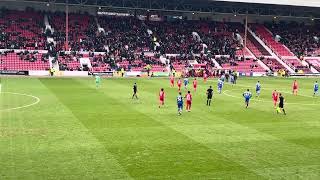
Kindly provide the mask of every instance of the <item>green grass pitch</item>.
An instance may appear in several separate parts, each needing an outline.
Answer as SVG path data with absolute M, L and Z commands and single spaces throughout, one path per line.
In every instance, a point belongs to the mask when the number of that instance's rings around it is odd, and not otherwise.
M 178 116 L 176 104 L 177 88 L 170 88 L 168 79 L 103 79 L 101 87 L 96 90 L 94 78 L 16 78 L 2 77 L 2 92 L 0 98 L 0 179 L 64 179 L 68 180 L 91 179 L 223 179 L 290 179 L 315 180 L 320 179 L 320 99 L 312 97 L 314 79 L 298 79 L 300 87 L 299 96 L 295 97 L 290 94 L 293 79 L 259 78 L 262 85 L 262 93 L 260 98 L 253 98 L 249 109 L 245 109 L 241 94 L 249 87 L 253 94 L 257 78 L 240 78 L 236 86 L 225 85 L 223 94 L 216 94 L 216 80 L 211 80 L 204 84 L 200 78 L 198 92 L 193 93 L 193 105 L 190 113 L 184 111 L 182 116 Z M 271 93 L 274 88 L 285 94 L 287 116 L 275 113 L 271 99 Z M 214 87 L 215 93 L 211 108 L 205 105 L 206 97 L 205 92 L 210 84 Z M 158 92 L 162 86 L 167 94 L 165 108 L 158 109 Z M 140 100 L 131 100 L 133 82 L 137 82 Z

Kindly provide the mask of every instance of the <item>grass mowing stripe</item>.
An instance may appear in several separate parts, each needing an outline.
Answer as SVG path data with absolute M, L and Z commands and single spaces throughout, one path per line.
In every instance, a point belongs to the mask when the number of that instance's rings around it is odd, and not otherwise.
M 277 153 L 279 155 L 273 154 L 272 155 L 276 157 L 266 161 L 263 159 L 269 156 L 271 156 L 270 155 L 263 153 L 260 158 L 259 156 L 261 163 L 259 164 L 266 164 L 267 161 L 271 162 L 271 166 L 275 165 L 278 166 L 286 166 L 288 162 L 288 161 L 292 161 L 292 163 L 299 163 L 303 161 L 300 161 L 310 156 L 312 156 L 313 162 L 314 163 L 318 162 L 319 160 L 317 151 L 313 151 L 305 147 L 303 147 L 299 145 L 288 142 L 284 139 L 280 139 L 269 134 L 265 134 L 264 132 L 260 132 L 249 126 L 250 127 L 243 129 L 246 131 L 250 131 L 254 130 L 255 134 L 260 134 L 263 136 L 270 137 L 266 139 L 269 139 L 273 141 L 265 141 L 269 144 L 274 144 L 274 146 L 279 148 L 281 150 Z M 196 131 L 196 132 L 189 136 L 192 138 L 197 137 L 200 139 L 203 137 L 208 137 L 208 134 L 202 134 L 198 132 L 200 131 Z M 281 164 L 282 163 L 278 163 L 278 159 L 282 157 L 283 159 L 286 155 L 289 159 Z M 262 149 L 268 149 L 268 146 L 265 145 L 264 140 L 261 140 L 263 146 L 260 147 L 262 151 Z M 286 149 L 286 147 L 290 147 L 293 151 L 289 152 L 285 151 L 281 152 L 282 149 Z M 292 155 L 299 157 L 299 158 L 294 161 L 293 162 L 294 159 L 290 160 Z M 228 156 L 228 157 L 232 157 L 237 153 L 232 151 Z M 118 89 L 125 89 L 121 87 L 119 86 L 115 87 L 114 83 L 113 85 L 112 83 L 112 87 Z M 151 93 L 149 92 L 144 91 L 143 93 L 146 97 L 151 95 L 145 95 Z M 227 130 L 225 131 L 227 132 L 231 132 L 234 127 L 231 128 Z M 229 150 L 225 149 L 220 152 L 222 153 L 229 152 L 227 151 Z M 251 168 L 255 168 L 257 164 L 255 164 L 251 163 L 252 164 Z M 184 129 L 183 127 L 182 130 L 177 130 L 181 133 Z M 243 158 L 247 158 L 247 154 L 246 153 Z M 238 126 L 242 127 L 243 125 L 239 124 Z M 249 159 L 251 160 L 246 163 L 250 163 L 252 159 Z M 150 104 L 150 100 L 149 102 L 143 102 Z M 239 159 L 239 161 L 243 161 L 243 159 Z M 232 117 L 231 117 L 227 119 L 232 119 Z M 259 150 L 255 151 L 259 153 Z M 142 111 L 146 111 L 145 109 Z M 234 122 L 236 122 L 237 123 L 235 119 Z M 269 148 L 273 148 L 275 147 L 271 147 Z M 258 136 L 257 139 L 259 139 Z M 299 151 L 296 150 L 299 149 Z M 149 105 L 148 108 L 150 107 Z M 187 133 L 182 133 L 185 134 Z
M 79 158 L 85 155 L 77 154 L 84 147 L 78 146 L 73 149 L 69 146 L 79 140 L 75 137 L 69 138 L 74 133 L 81 136 L 81 132 L 75 132 L 73 131 L 78 125 L 74 124 L 67 126 L 67 122 L 73 118 L 63 112 L 63 108 L 59 104 L 42 85 L 37 79 L 25 79 L 22 81 L 18 80 L 4 84 L 6 88 L 12 91 L 34 91 L 34 93 L 44 92 L 45 97 L 41 97 L 46 100 L 41 105 L 28 109 L 3 113 L 1 121 L 7 124 L 1 127 L 1 132 L 2 136 L 0 144 L 2 148 L 2 162 L 7 164 L 1 165 L 2 178 L 17 179 L 40 179 L 49 178 L 60 179 L 63 177 L 67 179 L 74 179 L 72 174 L 76 174 L 83 177 L 88 177 L 87 170 L 81 166 L 85 160 L 77 162 Z M 63 131 L 56 131 L 62 127 L 72 127 Z M 82 171 L 75 173 L 76 167 L 83 168 Z M 48 120 L 50 123 L 50 127 L 46 126 Z M 8 162 L 12 162 L 12 166 L 8 166 Z M 8 151 L 7 148 L 8 144 L 11 144 Z M 65 145 L 62 148 L 61 144 Z M 50 104 L 49 102 L 53 103 L 54 105 Z M 94 144 L 88 144 L 91 146 Z
M 62 100 L 53 92 L 52 86 L 55 86 L 54 81 L 47 79 L 40 79 L 42 83 L 46 89 L 54 95 L 51 100 L 55 100 L 52 103 L 59 106 L 59 108 L 54 110 L 64 115 L 64 117 L 57 117 L 58 122 L 59 120 L 68 121 L 61 124 L 62 126 L 58 128 L 56 134 L 62 134 L 61 138 L 73 140 L 73 142 L 68 142 L 71 147 L 62 147 L 53 153 L 65 152 L 63 157 L 66 157 L 75 155 L 82 158 L 75 158 L 67 162 L 63 163 L 63 165 L 69 168 L 76 167 L 80 166 L 81 169 L 74 168 L 74 171 L 68 171 L 63 174 L 59 174 L 58 177 L 62 178 L 73 179 L 85 178 L 102 179 L 132 179 L 121 167 L 111 154 L 105 150 L 103 144 L 98 141 L 84 125 L 74 116 L 73 112 L 68 109 L 60 100 Z M 58 142 L 61 137 L 57 137 Z M 68 127 L 71 129 L 64 129 Z M 73 164 L 75 162 L 78 164 Z
M 244 110 L 241 95 L 247 85 L 253 92 L 258 79 L 263 84 L 261 99 L 270 101 L 271 90 L 290 91 L 293 79 L 255 78 L 241 78 L 238 85 L 233 87 L 226 85 L 223 90 L 231 90 L 232 95 L 239 96 L 240 99 L 215 94 L 213 106 L 209 108 L 204 106 L 206 97 L 205 89 L 212 84 L 216 92 L 216 80 L 210 80 L 205 86 L 200 79 L 198 93 L 193 93 L 194 97 L 192 113 L 184 113 L 182 117 L 177 117 L 175 100 L 178 90 L 170 88 L 168 79 L 103 79 L 102 87 L 96 91 L 93 79 L 59 79 L 13 78 L 7 78 L 3 87 L 7 91 L 37 95 L 42 101 L 35 106 L 11 112 L 1 113 L 0 128 L 0 140 L 1 156 L 0 171 L 3 179 L 49 179 L 107 179 L 126 178 L 122 174 L 128 172 L 135 178 L 140 179 L 263 179 L 319 179 L 319 140 L 320 120 L 317 115 L 318 107 L 310 106 L 286 105 L 289 116 L 276 116 L 271 103 L 252 102 L 250 109 Z M 307 95 L 312 93 L 312 86 L 315 79 L 299 79 L 300 93 Z M 29 101 L 23 97 L 5 96 L 6 106 L 15 106 Z M 158 90 L 163 86 L 167 94 L 166 108 L 158 109 Z M 293 97 L 290 93 L 285 95 L 288 102 L 305 103 L 318 99 L 303 96 Z M 130 99 L 133 82 L 138 82 L 140 101 L 134 101 Z M 116 171 L 122 167 L 122 171 Z
M 17 179 L 24 177 L 24 179 L 35 179 L 35 175 L 31 169 L 37 165 L 32 159 L 31 155 L 34 150 L 30 135 L 34 133 L 34 129 L 30 128 L 26 125 L 28 121 L 27 116 L 19 116 L 19 111 L 5 111 L 1 113 L 1 136 L 0 147 L 2 147 L 1 156 L 1 162 L 6 164 L 1 165 L 1 172 L 2 178 Z M 17 91 L 17 86 L 10 78 L 3 78 L 2 85 L 4 91 Z M 20 103 L 17 101 L 22 101 L 23 97 L 17 98 L 11 95 L 9 99 L 4 98 L 4 104 L 9 104 L 9 102 L 14 105 Z M 37 83 L 37 80 L 30 80 L 28 82 Z
M 140 143 L 142 144 L 138 146 L 148 146 L 146 147 L 138 147 L 137 151 L 141 150 L 144 152 L 150 152 L 149 148 L 153 149 L 150 155 L 149 153 L 145 158 L 151 158 L 157 161 L 158 164 L 168 164 L 159 168 L 151 170 L 150 167 L 143 166 L 146 171 L 147 169 L 148 174 L 158 175 L 165 174 L 161 172 L 166 172 L 167 176 L 179 178 L 186 177 L 190 178 L 196 175 L 198 171 L 198 179 L 200 175 L 205 175 L 203 171 L 213 169 L 209 172 L 218 172 L 216 165 L 220 163 L 219 171 L 223 171 L 226 167 L 229 171 L 229 175 L 226 177 L 236 177 L 234 173 L 238 173 L 238 176 L 245 177 L 247 178 L 252 177 L 257 178 L 257 176 L 248 171 L 242 167 L 229 161 L 221 156 L 215 153 L 208 149 L 204 146 L 176 133 L 176 132 L 167 127 L 162 125 L 161 128 L 155 129 L 156 137 L 162 138 L 160 139 L 157 138 L 157 142 L 150 144 L 151 142 L 148 143 L 150 137 L 155 136 L 154 130 L 150 130 L 151 134 L 149 134 L 148 130 L 149 128 L 144 131 L 140 129 L 132 134 L 136 138 L 136 136 L 141 136 L 145 135 L 147 139 L 145 143 Z M 203 167 L 196 172 L 193 167 L 187 164 L 183 166 L 185 166 L 183 173 L 179 175 L 179 172 L 170 172 L 175 169 L 169 168 L 172 166 L 171 162 L 162 162 L 163 160 L 156 156 L 151 154 L 152 152 L 159 151 L 159 149 L 165 152 L 168 152 L 167 147 L 171 147 L 170 149 L 173 151 L 179 152 L 178 154 L 180 159 L 177 160 L 176 153 L 170 152 L 164 154 L 162 151 L 163 156 L 166 156 L 168 160 L 172 160 L 177 163 L 192 160 L 192 162 L 195 163 L 203 162 L 205 158 L 206 159 L 211 161 L 206 162 L 206 167 Z M 108 96 L 109 101 L 116 101 L 119 103 L 123 104 L 123 108 L 125 108 L 129 111 L 137 111 L 132 109 L 136 105 L 141 105 L 140 103 L 136 104 L 132 104 L 132 101 L 128 98 L 120 98 L 112 99 L 118 96 L 117 95 L 109 91 L 103 96 Z M 193 161 L 188 155 L 192 152 L 199 152 L 198 148 L 201 149 L 201 156 L 193 159 Z M 130 92 L 122 92 L 118 95 L 123 95 L 130 98 Z M 121 136 L 122 133 L 118 130 L 113 136 Z M 150 164 L 148 165 L 152 167 L 154 163 L 149 161 L 144 163 Z M 103 129 L 101 133 L 107 134 L 108 129 Z M 154 119 L 148 115 L 148 119 L 154 121 Z M 109 84 L 109 86 L 114 87 L 114 84 Z M 116 146 L 117 150 L 122 147 Z M 92 89 L 95 86 L 88 86 Z M 102 93 L 99 89 L 97 93 Z M 119 120 L 115 116 L 114 120 Z M 151 115 L 155 112 L 150 112 Z M 129 108 L 127 104 L 130 104 Z M 135 153 L 140 153 L 138 152 L 132 152 Z M 127 129 L 124 131 L 127 132 Z M 131 140 L 135 141 L 135 139 Z M 181 155 L 184 153 L 182 157 Z
M 270 168 L 258 169 L 256 170 L 260 172 L 260 174 L 263 174 L 269 178 L 267 179 L 302 179 L 315 180 L 319 179 L 320 175 L 320 170 L 319 172 L 320 166 L 320 165 L 311 165 L 309 166 L 292 166 L 282 167 Z
M 158 93 L 154 93 L 146 92 L 149 88 L 147 87 L 155 87 L 154 81 L 153 81 L 149 83 L 150 86 L 142 88 L 143 89 L 139 91 L 141 92 L 140 94 L 148 97 L 148 98 L 144 98 L 144 102 L 142 102 L 146 107 L 142 109 L 141 107 L 141 103 L 134 105 L 131 106 L 131 108 L 135 109 L 135 110 L 146 114 L 150 118 L 163 124 L 163 122 L 159 121 L 160 119 L 155 116 L 153 116 L 151 112 L 155 110 L 153 109 L 152 109 L 148 111 L 146 110 L 151 108 L 150 107 L 149 105 L 152 100 L 153 102 L 153 98 L 150 98 L 151 97 L 157 94 Z M 129 94 L 128 90 L 130 86 L 128 87 L 126 87 L 122 84 L 118 84 L 119 81 L 114 81 L 116 82 L 109 81 L 108 84 L 108 86 L 114 88 L 112 89 L 117 89 L 118 92 L 121 91 L 120 95 L 121 94 Z M 130 98 L 128 102 L 128 99 L 120 99 L 118 100 L 124 104 L 129 103 L 130 103 Z M 94 88 L 95 87 L 87 81 L 83 81 L 81 82 L 92 88 Z M 104 89 L 101 89 L 97 91 L 104 92 L 108 97 L 110 94 L 108 89 L 108 91 Z M 171 117 L 174 117 L 170 119 L 173 120 L 175 120 L 177 116 L 174 114 L 170 113 Z M 168 128 L 172 129 L 177 130 L 177 129 L 171 127 L 166 124 L 165 124 Z M 232 160 L 228 159 L 227 160 L 228 162 L 233 164 L 234 163 Z M 200 143 L 202 147 L 203 144 L 206 148 L 207 147 L 205 144 L 201 143 Z M 193 139 L 193 138 L 187 135 L 188 138 Z M 210 151 L 214 150 L 210 148 Z M 244 169 L 244 167 L 241 167 L 241 169 Z M 151 113 L 146 113 L 144 112 L 149 112 Z M 177 131 L 180 133 L 181 133 L 181 131 Z M 132 82 L 134 81 L 136 80 L 132 80 Z M 152 106 L 154 109 L 155 107 Z M 246 169 L 245 169 L 246 171 L 248 170 Z M 149 100 L 151 101 L 146 101 Z M 215 152 L 217 151 L 212 151 Z

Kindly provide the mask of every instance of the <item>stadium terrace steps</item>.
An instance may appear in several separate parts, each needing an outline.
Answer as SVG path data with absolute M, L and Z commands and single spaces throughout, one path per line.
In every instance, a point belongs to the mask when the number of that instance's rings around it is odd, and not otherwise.
M 316 71 L 320 72 L 320 57 L 305 57 L 304 60 L 310 64 Z
M 6 56 L 2 55 L 0 55 L 0 59 L 2 63 L 0 63 L 0 70 L 16 70 L 20 71 L 37 70 L 47 70 L 51 67 L 50 66 L 48 61 L 43 61 L 41 60 L 42 56 L 43 55 L 39 53 L 34 55 L 34 57 L 37 59 L 33 62 L 32 62 L 29 60 L 27 60 L 21 59 L 21 57 L 15 53 L 8 53 Z
M 95 21 L 93 16 L 84 14 L 76 14 L 73 13 L 69 14 L 69 42 L 70 48 L 71 50 L 82 51 L 88 51 L 92 48 L 87 45 L 84 44 L 84 41 L 88 40 L 90 36 L 92 36 L 95 34 L 91 31 L 93 30 L 95 33 L 97 29 Z M 54 39 L 56 42 L 56 46 L 57 50 L 62 50 L 64 49 L 65 41 L 65 37 L 64 39 L 66 29 L 65 24 L 65 14 L 63 13 L 52 13 L 47 15 L 49 15 L 49 20 L 50 26 L 51 24 L 54 29 L 55 33 Z
M 217 55 L 224 55 L 233 57 L 235 48 L 239 45 L 232 33 L 239 32 L 240 36 L 244 37 L 244 28 L 242 24 L 238 23 L 187 21 L 182 23 L 164 22 L 143 22 L 132 17 L 97 17 L 85 14 L 69 13 L 70 32 L 69 37 L 70 50 L 74 50 L 81 53 L 87 53 L 90 51 L 106 51 L 106 46 L 116 53 L 112 54 L 121 68 L 134 70 L 143 70 L 147 63 L 136 56 L 130 65 L 127 60 L 119 60 L 123 49 L 119 48 L 125 46 L 129 51 L 132 50 L 135 55 L 142 50 L 151 51 L 154 57 L 152 45 L 154 38 L 165 47 L 164 50 L 165 54 L 171 53 L 178 54 L 186 54 L 190 53 L 190 48 L 196 54 L 204 53 L 204 44 L 206 44 L 211 53 Z M 18 11 L 6 10 L 4 17 L 0 17 L 0 24 L 5 33 L 14 33 L 9 40 L 14 41 L 22 37 L 22 43 L 16 49 L 32 50 L 37 49 L 41 50 L 46 48 L 46 37 L 43 32 L 43 28 L 52 26 L 53 34 L 53 38 L 56 44 L 55 49 L 57 52 L 64 49 L 65 41 L 65 13 L 44 13 L 28 11 Z M 302 62 L 293 55 L 288 48 L 274 40 L 270 31 L 262 25 L 253 25 L 257 32 L 264 42 L 249 30 L 247 42 L 247 48 L 235 52 L 237 57 L 243 57 L 252 59 L 263 56 L 273 60 L 265 61 L 257 61 L 259 68 L 250 68 L 250 63 L 246 63 L 234 61 L 242 67 L 227 67 L 239 69 L 243 71 L 261 71 L 260 67 L 265 70 L 281 68 L 285 68 L 292 72 L 296 69 L 302 70 L 305 72 L 319 72 L 316 67 L 309 68 L 309 61 Z M 5 58 L 5 63 L 9 63 L 8 67 L 14 69 L 12 62 L 15 61 L 17 65 L 16 69 L 27 68 L 29 63 L 31 69 L 38 69 L 45 70 L 47 67 L 38 62 L 20 62 L 11 58 Z M 80 60 L 67 60 L 59 57 L 57 62 L 64 65 L 69 69 L 74 70 L 80 67 Z M 104 71 L 109 69 L 111 65 L 102 61 L 96 62 L 90 59 L 94 63 L 93 71 Z M 167 71 L 168 69 L 163 65 L 159 64 L 157 58 L 153 58 L 149 61 L 152 65 L 152 71 Z M 178 70 L 184 70 L 188 63 L 184 60 L 180 62 L 174 62 L 174 67 Z M 218 68 L 224 68 L 216 60 L 202 60 L 201 64 L 207 63 Z M 108 32 L 104 40 L 97 32 L 100 28 Z M 202 42 L 195 40 L 192 36 L 192 32 L 197 32 Z M 0 48 L 7 49 L 7 42 L 0 42 Z M 153 30 L 153 36 L 147 34 L 148 29 Z M 111 48 L 114 42 L 120 42 Z M 2 63 L 2 68 L 7 65 Z
M 0 48 L 3 49 L 11 48 L 12 49 L 26 49 L 30 50 L 33 49 L 37 49 L 41 50 L 44 49 L 45 43 L 45 39 L 43 35 L 42 29 L 44 25 L 43 24 L 43 18 L 44 18 L 42 13 L 27 11 L 5 10 L 1 10 L 3 16 L 0 17 L 0 30 L 2 34 L 2 37 L 6 37 L 0 41 Z
M 263 40 L 259 37 L 249 28 L 248 27 L 248 31 L 256 40 L 258 42 L 264 47 L 264 49 L 268 51 L 268 54 L 269 52 L 271 56 L 269 57 L 275 60 L 283 67 L 291 73 L 294 73 L 294 70 L 279 58 L 266 44 Z
M 294 56 L 294 55 L 289 49 L 279 42 L 276 41 L 271 33 L 267 28 L 262 25 L 258 25 L 256 24 L 254 25 L 255 31 L 259 36 L 266 44 L 268 46 L 272 49 L 275 53 L 276 54 L 281 57 L 284 56 Z
M 240 56 L 243 57 L 241 56 L 249 57 L 253 57 L 253 53 L 252 55 L 251 52 L 246 48 L 241 49 L 243 50 L 237 50 L 236 52 L 236 56 Z
M 216 67 L 219 69 L 222 69 L 222 67 L 216 60 L 212 58 L 213 59 L 211 59 L 215 66 Z
M 262 59 L 262 62 L 268 66 L 271 70 L 276 71 L 280 70 L 281 69 L 285 69 L 285 67 L 275 59 L 273 58 L 266 58 Z
M 58 59 L 59 64 L 62 65 L 66 65 L 68 69 L 72 71 L 75 70 L 79 69 L 79 67 L 81 67 L 80 63 L 77 59 L 71 58 L 69 59 L 59 56 Z
M 247 46 L 254 55 L 258 58 L 262 56 L 270 56 L 270 52 L 269 54 L 268 51 L 253 37 L 251 33 L 248 33 L 247 38 Z
M 230 69 L 235 70 L 239 72 L 245 73 L 256 72 L 264 72 L 266 71 L 258 62 L 254 62 L 251 58 L 250 60 L 238 61 L 233 62 L 235 63 L 226 63 L 222 64 L 222 68 L 225 69 Z
M 298 71 L 302 71 L 305 73 L 312 73 L 312 72 L 307 62 L 301 62 L 285 45 L 280 42 L 276 41 L 273 36 L 272 32 L 262 25 L 254 25 L 255 30 L 261 39 L 265 42 L 267 46 L 269 46 L 276 55 L 291 68 L 295 71 L 298 72 Z
M 312 71 L 311 71 L 307 62 L 303 63 L 302 61 L 295 57 L 291 57 L 290 59 L 289 57 L 287 58 L 282 59 L 284 62 L 290 66 L 296 71 L 302 70 L 305 73 L 312 73 Z
M 261 67 L 265 69 L 266 71 L 270 71 L 271 70 L 270 67 L 267 66 L 264 62 L 259 59 L 257 59 L 257 61 Z

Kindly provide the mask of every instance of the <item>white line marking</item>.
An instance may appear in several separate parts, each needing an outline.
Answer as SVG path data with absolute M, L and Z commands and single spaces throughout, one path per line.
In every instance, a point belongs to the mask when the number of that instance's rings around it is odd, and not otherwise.
M 251 88 L 255 89 L 255 85 L 253 86 L 237 84 L 238 85 L 232 86 L 235 87 L 239 86 L 242 87 L 247 88 Z M 287 91 L 283 90 L 283 92 L 281 89 L 277 89 L 278 92 L 282 92 L 288 94 L 292 94 L 292 92 Z M 313 96 L 305 95 L 304 95 L 300 93 L 301 94 L 296 95 L 299 96 L 313 98 L 314 98 Z M 268 88 L 261 88 L 263 89 L 270 90 L 272 91 L 276 89 L 274 88 L 270 88 L 266 87 Z M 230 85 L 231 87 L 231 84 L 227 84 Z
M 233 95 L 228 94 L 225 92 L 232 92 L 232 90 L 225 90 L 227 91 L 223 91 L 223 94 L 230 97 L 241 99 L 243 99 L 242 97 L 238 97 Z M 295 103 L 286 103 L 284 104 L 295 105 L 299 105 L 314 106 L 318 105 L 320 104 L 316 104 L 314 103 L 315 104 L 311 104 Z M 272 101 L 268 101 L 259 99 L 252 99 L 252 101 L 255 101 L 268 103 L 272 103 Z M 307 95 L 306 97 L 308 97 Z
M 30 97 L 36 100 L 36 101 L 30 104 L 29 104 L 22 106 L 12 108 L 4 109 L 0 109 L 0 111 L 8 111 L 21 109 L 31 107 L 29 106 L 33 106 L 39 103 L 40 102 L 40 98 L 37 97 L 32 95 L 19 93 L 9 92 L 1 92 L 0 94 L 12 94 L 17 95 Z

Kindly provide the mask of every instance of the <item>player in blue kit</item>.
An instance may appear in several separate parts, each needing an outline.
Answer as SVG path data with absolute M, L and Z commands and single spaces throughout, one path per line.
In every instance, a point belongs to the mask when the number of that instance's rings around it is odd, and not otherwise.
M 232 73 L 230 77 L 230 82 L 232 86 L 235 84 L 235 79 Z
M 261 89 L 261 85 L 259 80 L 256 84 L 256 97 L 260 97 Z
M 179 92 L 179 95 L 177 97 L 177 101 L 178 111 L 178 115 L 181 115 L 182 114 L 183 106 L 183 98 L 181 92 Z
M 186 90 L 189 83 L 189 80 L 186 76 L 184 79 L 184 84 Z
M 248 108 L 250 100 L 252 96 L 252 95 L 249 89 L 247 89 L 247 91 L 243 93 L 243 97 L 245 98 L 245 102 L 246 108 Z
M 319 94 L 319 85 L 317 81 L 316 81 L 314 85 L 314 95 L 312 96 L 315 96 Z
M 218 81 L 218 93 L 221 94 L 223 86 L 223 82 L 220 78 Z

